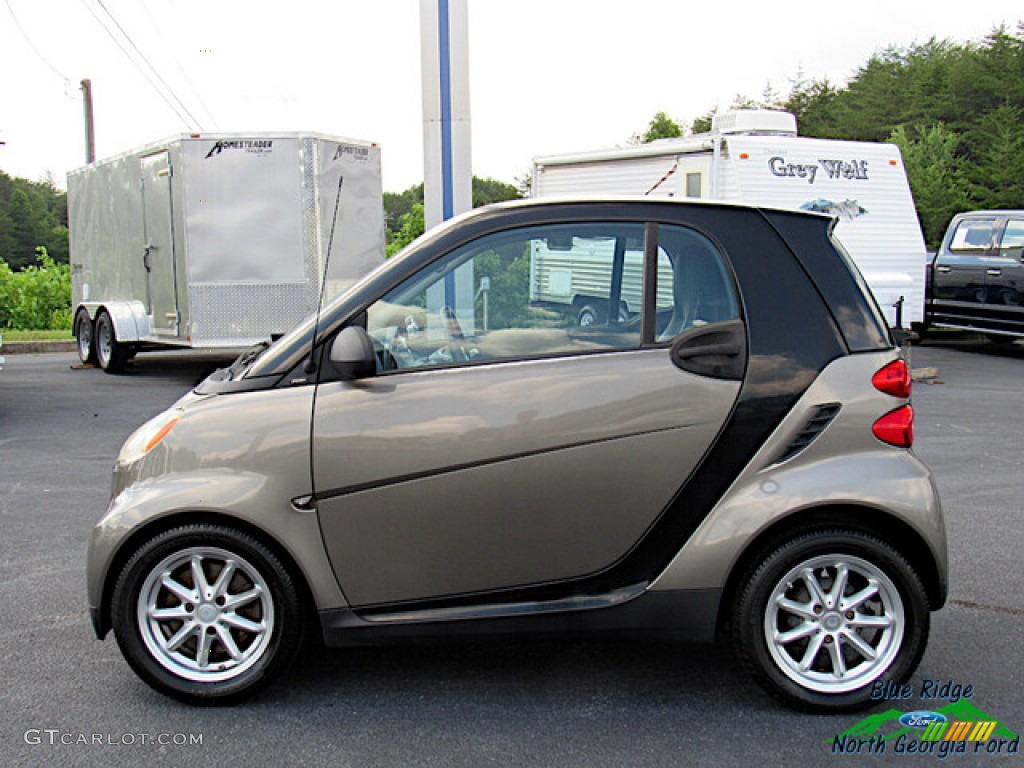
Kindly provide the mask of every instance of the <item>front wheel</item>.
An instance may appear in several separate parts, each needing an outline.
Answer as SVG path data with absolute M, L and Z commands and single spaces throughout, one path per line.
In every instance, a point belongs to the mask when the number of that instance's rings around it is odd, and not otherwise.
M 190 525 L 163 533 L 143 545 L 122 569 L 111 599 L 114 634 L 125 658 L 141 678 L 159 692 L 192 703 L 223 703 L 249 696 L 270 682 L 292 659 L 302 640 L 303 625 L 297 588 L 278 558 L 258 541 L 232 529 L 211 525 Z
M 93 321 L 85 310 L 80 310 L 75 321 L 74 328 L 77 350 L 81 363 L 87 365 L 96 363 L 96 351 L 94 341 L 94 328 Z
M 733 616 L 734 640 L 739 657 L 761 686 L 793 707 L 810 710 L 845 711 L 870 706 L 872 686 L 879 680 L 904 683 L 917 667 L 926 646 L 930 618 L 924 587 L 910 564 L 890 546 L 868 534 L 839 530 L 809 533 L 788 541 L 766 558 L 749 577 L 735 604 Z

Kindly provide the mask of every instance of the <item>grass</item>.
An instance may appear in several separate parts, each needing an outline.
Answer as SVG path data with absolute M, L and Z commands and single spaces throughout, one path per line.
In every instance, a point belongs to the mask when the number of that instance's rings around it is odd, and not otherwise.
M 30 330 L 0 329 L 0 335 L 4 342 L 25 342 L 58 340 L 62 341 L 67 340 L 72 340 L 73 336 L 71 330 Z

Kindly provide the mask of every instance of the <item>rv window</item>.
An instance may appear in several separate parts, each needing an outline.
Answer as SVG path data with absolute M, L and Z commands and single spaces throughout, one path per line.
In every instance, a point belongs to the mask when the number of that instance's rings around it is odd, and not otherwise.
M 570 235 L 561 235 L 559 236 L 551 236 L 546 239 L 546 243 L 549 250 L 559 252 L 564 252 L 571 251 L 573 247 L 573 237 Z
M 686 174 L 686 196 L 690 198 L 702 198 L 702 174 L 699 172 L 690 172 Z

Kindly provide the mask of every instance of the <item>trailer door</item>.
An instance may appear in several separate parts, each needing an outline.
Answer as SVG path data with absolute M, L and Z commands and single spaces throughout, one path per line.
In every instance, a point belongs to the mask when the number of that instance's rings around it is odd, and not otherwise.
M 176 277 L 176 264 L 172 223 L 171 173 L 172 169 L 168 152 L 162 152 L 142 159 L 142 189 L 143 193 L 145 241 L 143 258 L 147 273 L 147 309 L 152 319 L 152 328 L 156 335 L 177 336 L 180 317 L 178 307 Z

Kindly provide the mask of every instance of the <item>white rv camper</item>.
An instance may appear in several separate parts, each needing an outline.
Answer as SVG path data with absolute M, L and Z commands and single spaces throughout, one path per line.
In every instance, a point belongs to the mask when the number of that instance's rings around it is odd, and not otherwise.
M 532 195 L 538 197 L 573 195 L 646 195 L 654 197 L 699 198 L 742 202 L 772 207 L 821 211 L 837 216 L 836 235 L 864 276 L 891 324 L 905 326 L 923 321 L 926 249 L 899 149 L 893 144 L 817 139 L 797 136 L 795 115 L 777 111 L 751 110 L 715 115 L 710 133 L 608 150 L 534 158 Z M 567 289 L 567 298 L 581 308 L 587 301 Z
M 136 351 L 164 346 L 200 348 L 239 348 L 287 331 L 316 309 L 326 271 L 327 295 L 339 292 L 384 260 L 384 232 L 380 152 L 376 144 L 307 133 L 181 135 L 76 170 L 67 175 L 74 326 L 81 360 L 98 362 L 105 370 L 118 371 Z

